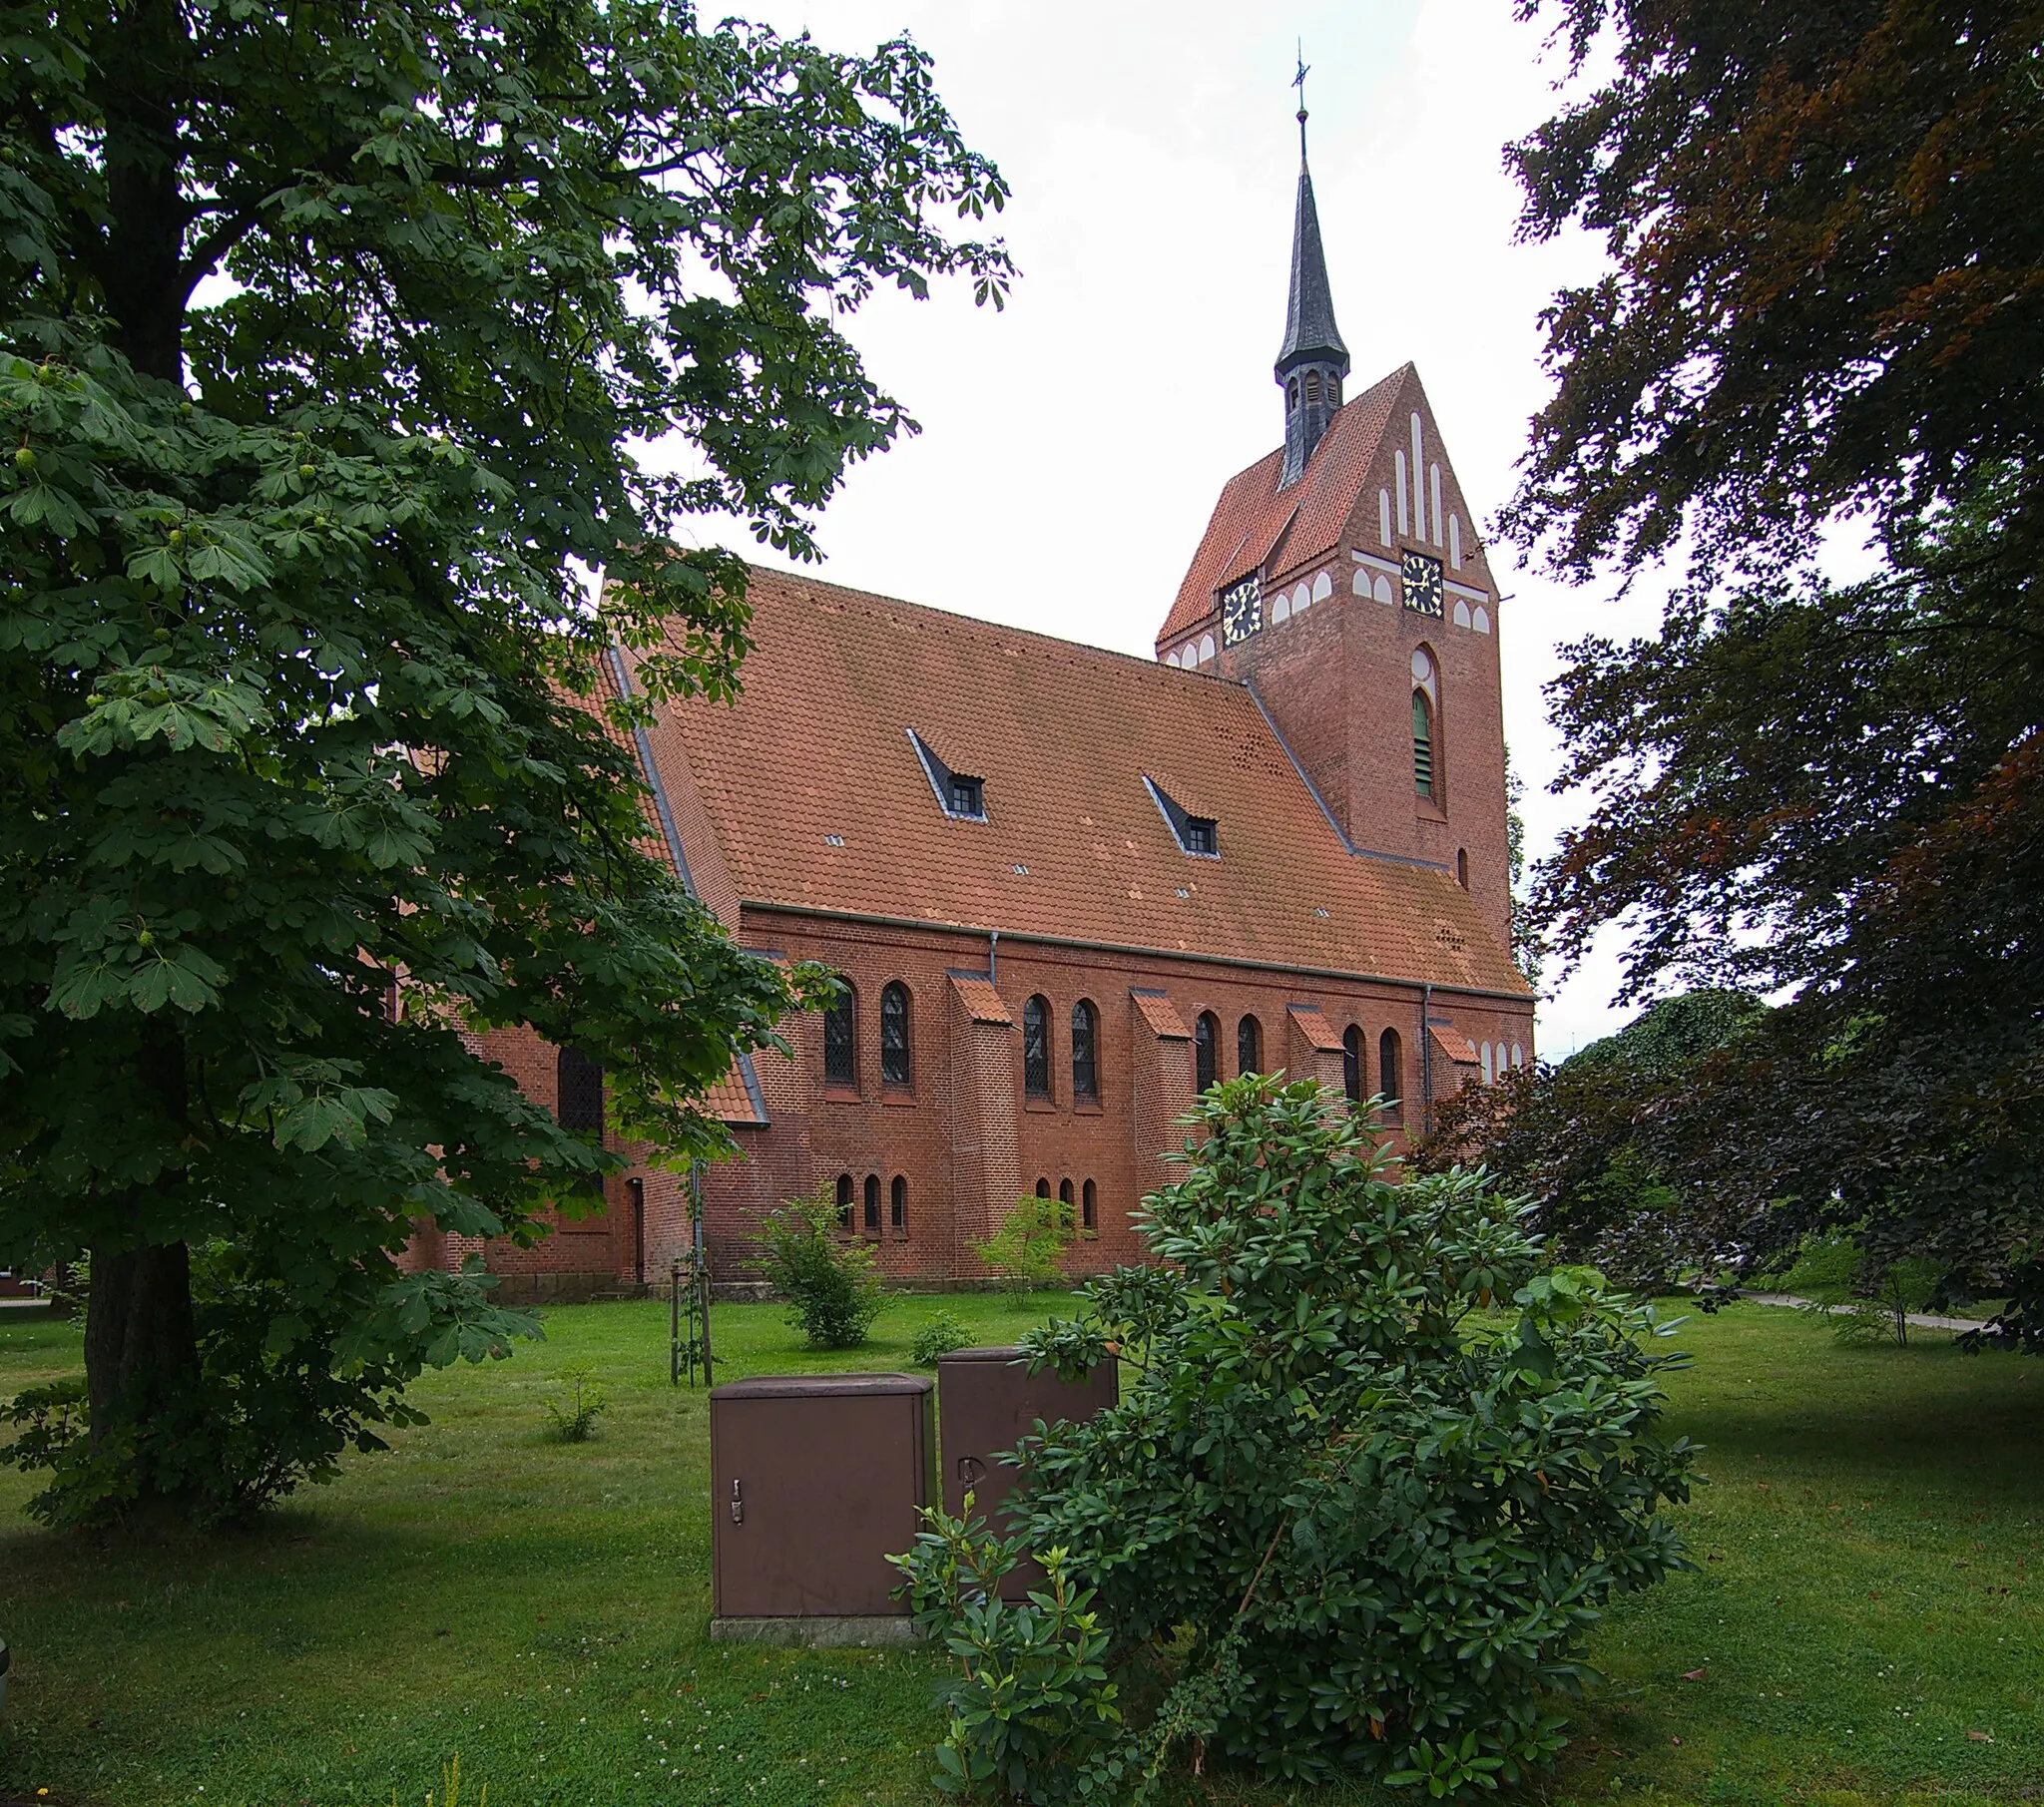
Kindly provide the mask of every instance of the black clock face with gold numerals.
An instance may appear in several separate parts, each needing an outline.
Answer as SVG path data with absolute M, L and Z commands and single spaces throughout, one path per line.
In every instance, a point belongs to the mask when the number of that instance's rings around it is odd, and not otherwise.
M 1259 632 L 1263 624 L 1260 581 L 1253 575 L 1232 586 L 1221 594 L 1220 607 L 1224 644 L 1232 646 L 1239 644 Z
M 1408 611 L 1435 618 L 1443 616 L 1443 569 L 1440 561 L 1422 553 L 1407 550 L 1402 553 L 1403 606 Z

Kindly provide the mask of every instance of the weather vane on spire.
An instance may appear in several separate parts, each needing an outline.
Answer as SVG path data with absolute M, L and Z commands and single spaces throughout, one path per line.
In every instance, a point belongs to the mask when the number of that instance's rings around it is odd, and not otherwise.
M 1309 71 L 1302 58 L 1302 38 L 1296 41 L 1296 71 L 1291 85 L 1298 90 L 1298 109 L 1296 114 L 1300 135 L 1301 158 L 1303 163 L 1306 149 L 1305 130 L 1307 115 L 1304 99 L 1304 81 Z

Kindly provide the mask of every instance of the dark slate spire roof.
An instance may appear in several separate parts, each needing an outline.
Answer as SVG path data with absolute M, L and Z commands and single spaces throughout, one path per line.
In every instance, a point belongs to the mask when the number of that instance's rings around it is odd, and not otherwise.
M 1304 362 L 1336 362 L 1345 377 L 1349 367 L 1349 356 L 1335 322 L 1311 181 L 1301 145 L 1301 167 L 1298 181 L 1285 335 L 1275 369 L 1280 383 L 1289 370 Z

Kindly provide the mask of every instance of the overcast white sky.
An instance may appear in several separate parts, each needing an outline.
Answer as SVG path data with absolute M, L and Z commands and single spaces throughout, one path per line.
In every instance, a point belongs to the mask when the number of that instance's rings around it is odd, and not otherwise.
M 1015 194 L 1000 226 L 1023 271 L 1006 312 L 975 309 L 962 283 L 921 304 L 888 295 L 850 326 L 871 370 L 921 422 L 922 433 L 856 471 L 823 520 L 828 579 L 1147 657 L 1223 481 L 1279 442 L 1282 410 L 1271 366 L 1281 334 L 1296 163 L 1291 79 L 1294 38 L 1304 38 L 1314 181 L 1338 316 L 1360 388 L 1408 359 L 1417 362 L 1466 493 L 1485 515 L 1508 499 L 1529 416 L 1544 399 L 1536 315 L 1553 288 L 1596 267 L 1588 241 L 1533 248 L 1513 244 L 1517 192 L 1502 166 L 1501 147 L 1554 111 L 1556 65 L 1541 58 L 1541 30 L 1513 22 L 1510 0 L 1301 0 L 1287 8 L 1183 0 L 777 0 L 749 9 L 765 23 L 853 50 L 904 29 L 934 56 L 939 89 L 973 147 L 997 161 Z M 1499 555 L 1506 733 L 1529 787 L 1528 824 L 1537 849 L 1581 806 L 1543 794 L 1560 757 L 1540 697 L 1563 644 L 1585 633 L 1651 630 L 1659 588 L 1625 602 L 1563 588 Z M 1623 1022 L 1610 1008 L 1617 963 L 1598 958 L 1541 1008 L 1542 1053 L 1557 1058 Z

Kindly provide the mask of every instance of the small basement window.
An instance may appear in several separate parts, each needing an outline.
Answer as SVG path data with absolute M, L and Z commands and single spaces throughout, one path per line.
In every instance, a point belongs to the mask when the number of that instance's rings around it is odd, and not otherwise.
M 913 727 L 906 730 L 938 802 L 946 815 L 959 820 L 986 821 L 983 777 L 952 770 Z
M 1160 811 L 1170 826 L 1182 850 L 1188 854 L 1202 857 L 1219 858 L 1218 825 L 1215 819 L 1192 814 L 1181 806 L 1152 779 L 1146 775 L 1144 781 Z

